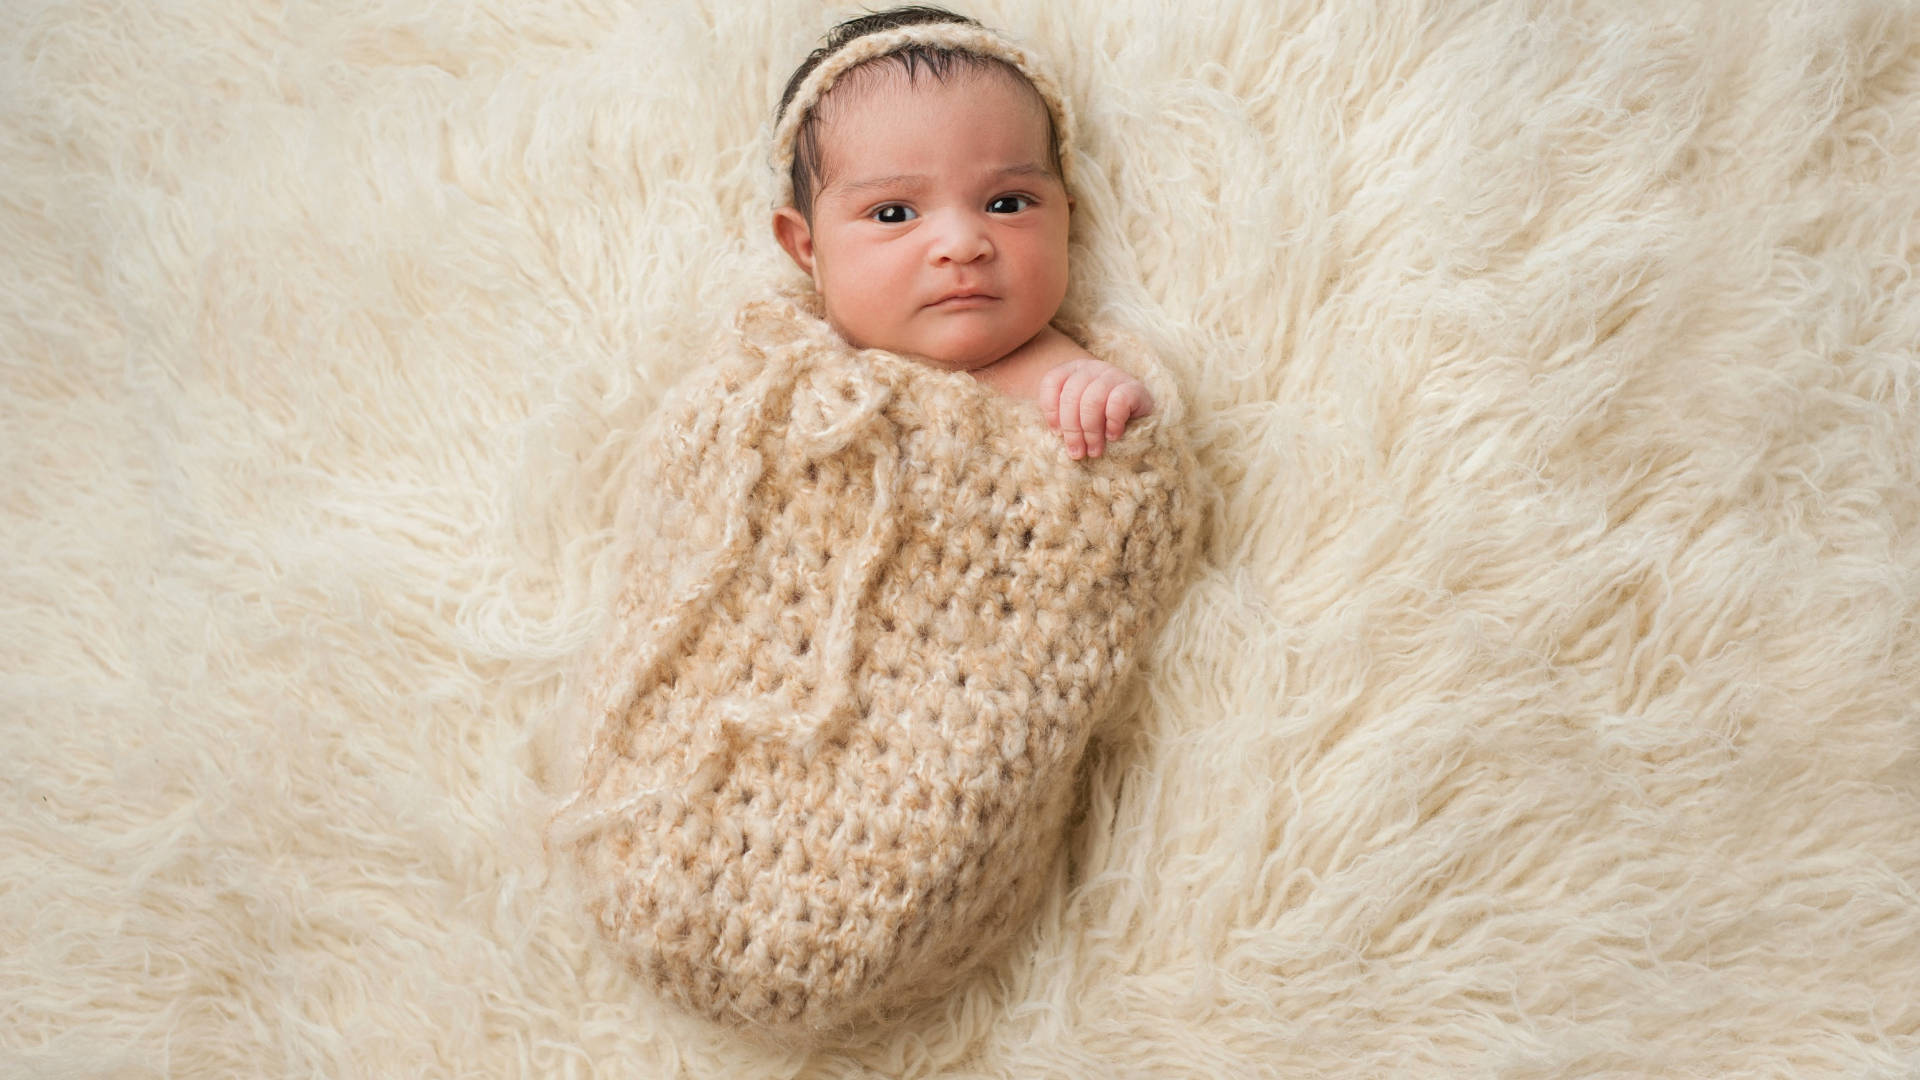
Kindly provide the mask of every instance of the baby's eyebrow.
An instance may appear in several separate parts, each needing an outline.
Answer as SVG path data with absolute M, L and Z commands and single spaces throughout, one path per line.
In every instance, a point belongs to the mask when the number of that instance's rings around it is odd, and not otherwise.
M 829 186 L 851 193 L 858 193 L 882 189 L 917 190 L 925 188 L 929 182 L 929 178 L 919 174 L 896 174 L 885 176 L 835 182 Z
M 1003 167 L 994 175 L 999 178 L 1007 178 L 1033 176 L 1044 177 L 1049 177 L 1053 175 L 1052 170 L 1032 162 L 1025 162 Z

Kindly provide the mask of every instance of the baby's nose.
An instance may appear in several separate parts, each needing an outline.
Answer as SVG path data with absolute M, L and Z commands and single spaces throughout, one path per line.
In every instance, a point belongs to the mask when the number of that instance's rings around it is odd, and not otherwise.
M 929 252 L 934 261 L 942 263 L 962 263 L 971 262 L 991 255 L 993 251 L 990 235 L 984 224 L 971 215 L 955 214 L 947 216 L 936 233 Z

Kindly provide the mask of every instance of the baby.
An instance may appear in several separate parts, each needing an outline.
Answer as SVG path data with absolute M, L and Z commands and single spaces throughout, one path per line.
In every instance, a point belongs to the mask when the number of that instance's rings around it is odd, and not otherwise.
M 792 76 L 780 107 L 781 130 L 792 142 L 791 201 L 774 212 L 775 239 L 813 282 L 833 329 L 856 348 L 880 348 L 971 376 L 1002 393 L 1038 401 L 1049 427 L 1060 432 L 1071 457 L 1100 456 L 1107 441 L 1121 437 L 1129 420 L 1151 414 L 1154 401 L 1141 381 L 1096 358 L 1052 325 L 1068 284 L 1069 196 L 1054 108 L 1029 76 L 995 50 L 910 42 L 891 50 L 875 37 L 900 27 L 934 23 L 978 28 L 976 21 L 934 8 L 908 6 L 842 22 Z M 793 99 L 816 69 L 862 39 L 885 50 L 846 69 L 813 101 Z
M 957 990 L 1018 940 L 1043 902 L 1064 848 L 1082 755 L 1182 581 L 1203 521 L 1169 378 L 1137 342 L 1089 343 L 1165 391 L 1152 403 L 1145 387 L 1050 326 L 1067 291 L 1073 119 L 1054 80 L 1018 45 L 946 12 L 910 8 L 845 23 L 793 78 L 773 134 L 774 234 L 815 287 L 774 287 L 741 303 L 733 345 L 663 398 L 635 455 L 632 553 L 606 638 L 582 676 L 578 718 L 590 735 L 575 792 L 554 815 L 549 836 L 577 866 L 587 908 L 615 955 L 657 992 L 699 1014 L 788 1049 L 835 1043 Z M 995 392 L 1036 400 L 1073 458 L 1107 457 L 1064 469 L 1055 452 L 991 454 L 984 441 L 1012 433 L 1023 450 L 1054 437 L 1024 424 L 1010 432 Z

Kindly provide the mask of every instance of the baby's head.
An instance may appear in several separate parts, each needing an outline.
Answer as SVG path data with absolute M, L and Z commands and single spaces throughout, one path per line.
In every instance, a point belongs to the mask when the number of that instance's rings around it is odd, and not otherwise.
M 790 79 L 775 125 L 775 161 L 784 189 L 772 223 L 776 239 L 814 283 L 833 327 L 855 347 L 888 349 L 952 370 L 972 370 L 1001 359 L 1045 328 L 1061 306 L 1067 287 L 1069 197 L 1064 166 L 1071 124 L 1058 88 L 1025 52 L 972 21 L 936 8 L 901 8 L 841 23 Z

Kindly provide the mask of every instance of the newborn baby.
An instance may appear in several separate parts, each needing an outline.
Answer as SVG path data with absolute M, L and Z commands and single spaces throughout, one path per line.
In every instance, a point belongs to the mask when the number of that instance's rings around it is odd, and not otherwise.
M 1059 311 L 1066 289 L 1073 118 L 1056 82 L 1024 47 L 966 19 L 916 7 L 842 23 L 790 83 L 773 133 L 774 235 L 813 281 L 775 284 L 741 303 L 732 338 L 663 397 L 636 449 L 620 585 L 603 639 L 585 658 L 572 709 L 585 744 L 573 793 L 555 812 L 547 838 L 577 869 L 585 909 L 616 957 L 665 1000 L 779 1046 L 819 1046 L 904 1017 L 996 964 L 1057 887 L 1082 758 L 1098 726 L 1117 716 L 1140 655 L 1181 586 L 1204 521 L 1176 382 L 1142 341 L 1103 318 L 1080 323 Z M 997 392 L 1038 401 L 1047 425 L 1008 407 Z
M 1100 456 L 1108 440 L 1121 438 L 1129 420 L 1151 414 L 1153 399 L 1141 381 L 1090 354 L 1051 324 L 1068 284 L 1068 230 L 1073 200 L 1067 192 L 1053 119 L 1043 96 L 1020 70 L 998 59 L 920 45 L 871 59 L 845 72 L 798 121 L 790 177 L 792 200 L 773 213 L 774 236 L 799 267 L 811 276 L 832 327 L 855 347 L 884 349 L 971 376 L 1009 396 L 1038 400 L 1048 425 L 1061 433 L 1071 457 Z M 935 9 L 912 8 L 852 20 L 794 73 L 781 108 L 784 121 L 795 91 L 828 52 L 860 36 L 918 22 L 973 22 Z

